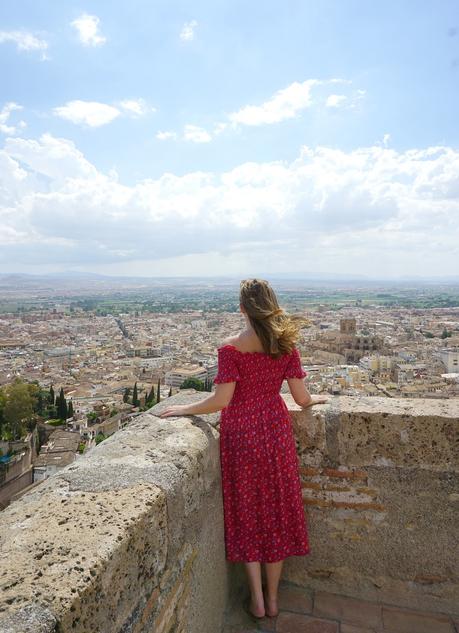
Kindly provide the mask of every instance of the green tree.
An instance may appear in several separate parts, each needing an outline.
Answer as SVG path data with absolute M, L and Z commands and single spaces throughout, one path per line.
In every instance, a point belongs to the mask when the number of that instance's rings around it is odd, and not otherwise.
M 104 433 L 99 431 L 95 438 L 96 445 L 100 443 L 102 441 L 106 439 L 106 437 Z
M 188 378 L 180 385 L 180 389 L 191 388 L 195 389 L 198 391 L 204 391 L 204 383 L 200 380 L 196 378 L 192 377 L 189 378 Z
M 160 379 L 158 379 L 157 388 L 156 404 L 160 402 Z
M 172 395 L 172 388 L 171 386 L 169 392 L 168 397 L 171 397 Z
M 134 407 L 138 407 L 140 403 L 139 402 L 138 398 L 137 385 L 137 381 L 136 381 L 134 386 L 132 399 L 132 403 Z
M 37 398 L 37 412 L 39 415 L 43 415 L 44 411 L 44 399 L 42 394 L 41 391 L 40 391 Z
M 130 392 L 130 388 L 126 386 L 123 397 L 123 401 L 124 403 L 128 403 L 129 402 Z
M 150 407 L 154 405 L 155 403 L 155 396 L 154 387 L 152 386 L 146 400 L 146 404 Z
M 53 387 L 53 385 L 51 384 L 49 392 L 49 403 L 52 405 L 56 404 L 55 403 L 55 393 Z
M 6 385 L 6 401 L 4 407 L 3 413 L 7 428 L 11 433 L 13 441 L 19 439 L 25 434 L 27 426 L 26 425 L 33 415 L 33 402 L 27 384 L 17 378 L 13 383 Z
M 74 416 L 73 403 L 73 402 L 71 398 L 68 404 L 68 416 L 69 418 Z
M 57 413 L 59 418 L 65 420 L 67 419 L 68 415 L 67 403 L 65 397 L 63 387 L 61 387 L 60 392 L 58 397 L 57 408 Z
M 2 388 L 0 388 L 0 439 L 2 439 L 3 435 L 3 431 L 5 427 L 4 410 L 6 403 L 6 395 Z

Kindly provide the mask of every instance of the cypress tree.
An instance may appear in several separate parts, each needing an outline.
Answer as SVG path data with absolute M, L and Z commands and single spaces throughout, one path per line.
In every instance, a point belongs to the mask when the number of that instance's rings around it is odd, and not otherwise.
M 57 407 L 58 418 L 63 419 L 65 420 L 67 416 L 67 404 L 65 399 L 63 387 L 61 387 L 58 398 Z
M 169 392 L 168 397 L 171 397 L 172 395 L 172 388 L 171 386 Z
M 40 415 L 44 414 L 43 413 L 43 409 L 44 405 L 43 396 L 41 392 L 41 390 L 38 394 L 37 399 L 37 413 Z
M 68 405 L 68 418 L 73 417 L 74 413 L 73 408 L 73 402 L 71 398 Z
M 56 397 L 56 411 L 57 417 L 58 419 L 62 418 L 62 411 L 61 398 L 60 391 L 59 393 Z
M 160 379 L 158 379 L 157 390 L 157 394 L 156 403 L 159 403 L 160 401 Z
M 137 407 L 139 405 L 137 389 L 137 381 L 136 381 L 134 386 L 132 399 L 132 403 L 134 407 Z
M 123 397 L 123 402 L 126 403 L 129 401 L 130 392 L 130 388 L 126 386 Z
M 147 401 L 148 403 L 152 403 L 153 402 L 155 397 L 154 392 L 154 387 L 152 386 L 149 393 L 147 397 Z
M 49 395 L 49 401 L 51 405 L 55 404 L 55 395 L 54 390 L 52 385 L 50 386 Z

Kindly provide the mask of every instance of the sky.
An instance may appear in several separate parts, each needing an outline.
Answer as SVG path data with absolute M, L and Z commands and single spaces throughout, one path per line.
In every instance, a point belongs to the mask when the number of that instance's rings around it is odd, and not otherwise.
M 459 266 L 459 8 L 457 0 L 313 0 L 194 1 L 156 0 L 57 2 L 49 0 L 4 0 L 0 5 L 0 272 L 39 273 L 73 271 L 152 276 L 233 275 L 255 276 L 259 273 L 335 273 L 394 279 L 405 275 L 434 276 L 457 274 Z

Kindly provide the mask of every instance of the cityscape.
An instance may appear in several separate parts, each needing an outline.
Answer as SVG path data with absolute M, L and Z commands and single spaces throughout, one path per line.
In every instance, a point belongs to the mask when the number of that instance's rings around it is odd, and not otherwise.
M 1 279 L 0 328 L 0 423 L 3 468 L 9 466 L 0 489 L 2 507 L 80 457 L 155 404 L 187 388 L 211 392 L 217 369 L 217 348 L 225 338 L 245 329 L 237 298 L 239 280 L 230 279 L 111 278 L 107 276 L 63 276 L 3 275 Z M 459 284 L 437 283 L 350 281 L 306 281 L 286 279 L 272 281 L 284 310 L 307 317 L 309 326 L 302 329 L 298 346 L 310 394 L 320 394 L 398 398 L 459 398 Z M 281 392 L 288 393 L 286 381 Z

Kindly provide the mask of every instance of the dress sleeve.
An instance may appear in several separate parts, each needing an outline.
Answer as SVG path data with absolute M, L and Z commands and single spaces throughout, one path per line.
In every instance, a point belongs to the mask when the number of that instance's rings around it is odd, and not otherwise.
M 304 371 L 301 363 L 301 359 L 297 348 L 294 348 L 291 353 L 287 366 L 284 373 L 284 379 L 291 378 L 303 378 L 307 376 L 307 372 Z
M 230 348 L 224 346 L 218 349 L 218 372 L 213 381 L 216 384 L 232 382 L 240 380 L 239 371 L 233 354 Z

